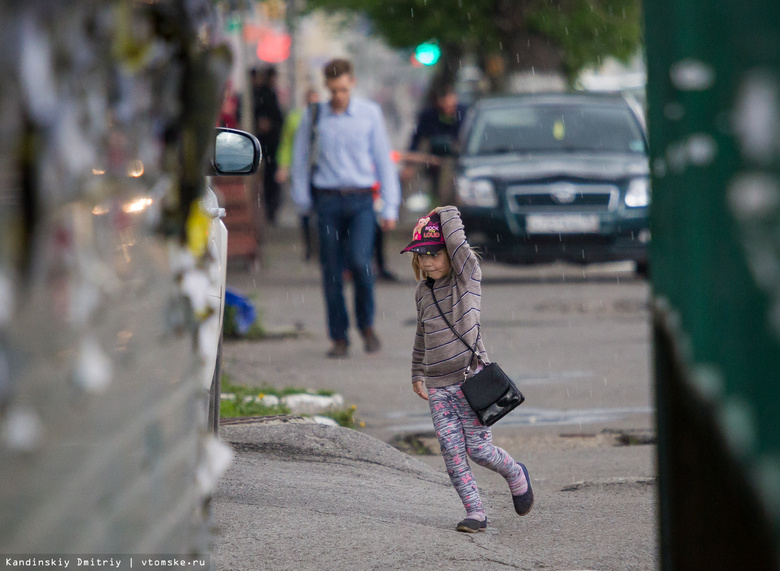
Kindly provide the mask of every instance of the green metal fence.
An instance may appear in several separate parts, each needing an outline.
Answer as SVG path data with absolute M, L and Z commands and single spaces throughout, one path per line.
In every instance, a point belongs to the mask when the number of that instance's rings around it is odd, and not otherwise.
M 664 569 L 777 569 L 780 550 L 780 3 L 775 0 L 747 0 L 739 3 L 720 0 L 645 0 L 648 72 L 649 123 L 653 182 L 651 273 L 653 286 L 661 507 L 661 558 Z

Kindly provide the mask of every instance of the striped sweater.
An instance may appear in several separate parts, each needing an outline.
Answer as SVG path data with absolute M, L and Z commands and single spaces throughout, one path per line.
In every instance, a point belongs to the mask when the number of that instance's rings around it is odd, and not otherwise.
M 473 347 L 479 331 L 481 299 L 481 271 L 477 257 L 471 250 L 467 241 L 458 209 L 452 205 L 439 210 L 441 225 L 452 267 L 450 275 L 434 281 L 433 291 L 445 316 L 463 338 Z M 476 359 L 445 323 L 435 305 L 430 288 L 424 280 L 417 284 L 415 295 L 417 314 L 417 327 L 412 355 L 412 382 L 424 381 L 428 388 L 438 388 L 462 382 L 469 364 L 476 365 Z M 487 364 L 488 358 L 481 335 L 476 347 L 483 361 Z

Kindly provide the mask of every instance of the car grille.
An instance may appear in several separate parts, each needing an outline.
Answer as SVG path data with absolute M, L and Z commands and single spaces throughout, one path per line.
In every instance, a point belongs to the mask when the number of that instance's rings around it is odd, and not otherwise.
M 604 184 L 578 184 L 557 182 L 556 183 L 529 185 L 513 185 L 507 188 L 507 199 L 511 210 L 518 214 L 573 211 L 594 213 L 614 210 L 617 206 L 619 198 L 619 190 L 616 185 Z

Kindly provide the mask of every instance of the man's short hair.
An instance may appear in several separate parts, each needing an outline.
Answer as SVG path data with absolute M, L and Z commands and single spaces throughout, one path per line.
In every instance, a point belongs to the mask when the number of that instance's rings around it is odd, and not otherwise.
M 323 68 L 323 72 L 325 80 L 334 79 L 346 74 L 352 75 L 353 71 L 352 63 L 349 60 L 341 58 L 335 58 L 326 63 Z

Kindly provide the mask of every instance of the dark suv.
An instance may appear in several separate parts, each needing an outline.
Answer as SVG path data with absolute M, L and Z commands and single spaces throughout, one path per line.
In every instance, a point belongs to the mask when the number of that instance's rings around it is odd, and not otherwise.
M 620 95 L 585 93 L 556 93 L 487 98 L 476 103 L 462 129 L 455 182 L 455 194 L 471 244 L 480 247 L 488 259 L 514 263 L 536 263 L 560 260 L 577 263 L 633 260 L 639 273 L 647 272 L 647 252 L 650 235 L 648 218 L 650 197 L 647 141 L 641 113 Z

